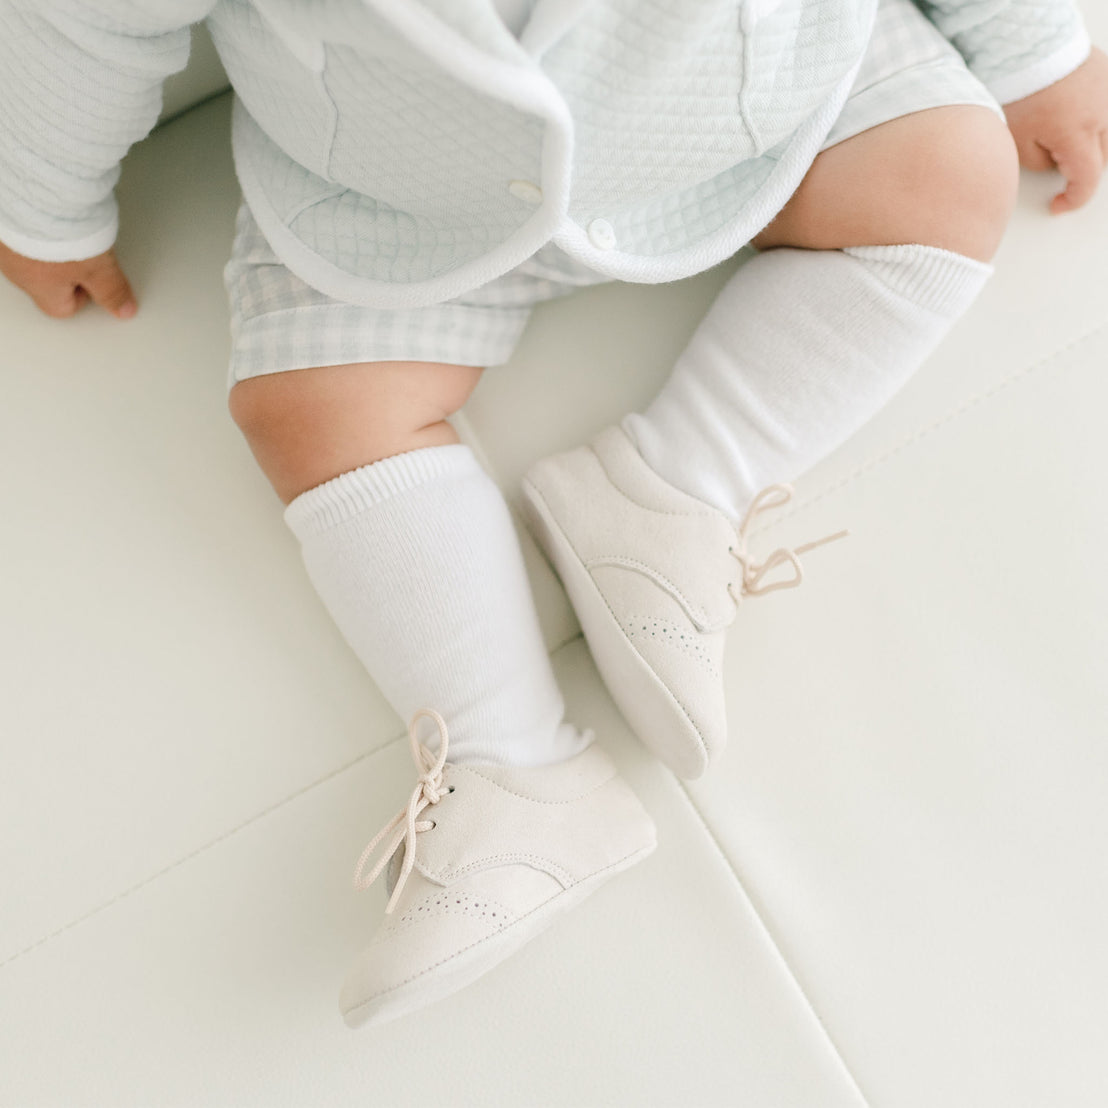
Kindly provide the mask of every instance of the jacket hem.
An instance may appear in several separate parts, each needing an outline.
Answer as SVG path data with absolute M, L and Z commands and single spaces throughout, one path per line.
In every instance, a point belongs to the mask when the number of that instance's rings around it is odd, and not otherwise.
M 60 240 L 49 240 L 32 237 L 0 223 L 0 241 L 17 253 L 35 260 L 47 262 L 65 262 L 86 260 L 104 253 L 112 247 L 118 234 L 118 216 L 105 227 L 91 234 L 78 239 Z
M 602 251 L 590 245 L 587 234 L 579 224 L 566 218 L 553 241 L 569 255 L 610 279 L 639 283 L 660 283 L 683 279 L 704 271 L 735 255 L 775 217 L 794 192 L 807 172 L 848 99 L 861 63 L 860 59 L 843 78 L 835 91 L 786 147 L 773 170 L 751 196 L 746 199 L 735 218 L 707 237 L 680 251 L 648 257 L 613 251 Z

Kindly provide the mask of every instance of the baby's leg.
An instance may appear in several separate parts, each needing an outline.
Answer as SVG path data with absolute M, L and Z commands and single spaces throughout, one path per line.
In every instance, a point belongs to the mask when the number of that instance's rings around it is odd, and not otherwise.
M 449 726 L 451 760 L 537 766 L 560 761 L 580 751 L 585 743 L 575 728 L 563 722 L 563 702 L 550 668 L 513 525 L 501 493 L 445 420 L 467 399 L 482 371 L 476 367 L 415 362 L 367 362 L 269 374 L 240 381 L 231 391 L 230 408 L 262 468 L 287 506 L 286 520 L 301 541 L 308 573 L 335 622 L 405 723 L 421 706 L 439 710 Z
M 1011 211 L 1016 179 L 1015 153 L 1005 126 L 989 109 L 963 106 L 922 111 L 871 129 L 828 149 L 778 219 L 755 240 L 762 252 L 733 275 L 693 337 L 660 393 L 643 414 L 630 414 L 583 449 L 539 462 L 525 479 L 525 497 L 543 542 L 564 579 L 607 687 L 640 737 L 681 776 L 698 776 L 726 743 L 728 729 L 722 677 L 724 633 L 740 596 L 788 584 L 789 574 L 771 573 L 768 584 L 737 541 L 733 524 L 754 507 L 760 489 L 797 477 L 866 422 L 931 351 L 966 309 L 992 270 L 988 263 Z
M 763 253 L 742 267 L 725 287 L 678 362 L 669 380 L 645 413 L 629 415 L 622 424 L 653 469 L 681 489 L 738 519 L 764 485 L 794 479 L 832 450 L 875 414 L 937 345 L 970 304 L 991 272 L 989 264 L 1011 214 L 1017 186 L 1017 160 L 1011 136 L 1001 119 L 986 107 L 959 105 L 914 112 L 872 128 L 823 151 L 780 215 L 753 242 Z
M 359 467 L 412 450 L 458 443 L 458 436 L 446 419 L 459 409 L 472 392 L 482 371 L 479 367 L 421 362 L 379 362 L 323 367 L 269 374 L 240 381 L 230 392 L 230 410 L 261 467 L 285 505 L 304 492 Z
M 655 839 L 652 822 L 603 750 L 562 720 L 563 702 L 551 671 L 512 522 L 501 493 L 446 421 L 475 386 L 481 370 L 467 366 L 417 362 L 363 362 L 247 378 L 232 389 L 231 411 L 287 507 L 286 519 L 301 541 L 308 573 L 332 616 L 395 710 L 414 727 L 420 707 L 437 710 L 445 724 L 432 754 L 414 745 L 420 781 L 404 810 L 369 843 L 357 864 L 355 886 L 366 887 L 386 871 L 390 913 L 351 964 L 340 994 L 340 1008 L 349 1027 L 393 1019 L 460 989 L 507 957 L 596 886 L 650 853 Z

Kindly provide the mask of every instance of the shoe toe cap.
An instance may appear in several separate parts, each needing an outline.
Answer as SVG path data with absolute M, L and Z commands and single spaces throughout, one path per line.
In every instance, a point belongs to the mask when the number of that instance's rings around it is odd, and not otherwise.
M 369 945 L 360 952 L 347 974 L 340 993 L 339 1004 L 345 1022 L 352 1027 L 388 1020 L 423 1006 L 458 989 L 478 973 L 474 971 L 481 947 L 512 923 L 511 913 L 501 904 L 464 892 L 445 889 L 419 896 L 400 914 L 386 917 Z

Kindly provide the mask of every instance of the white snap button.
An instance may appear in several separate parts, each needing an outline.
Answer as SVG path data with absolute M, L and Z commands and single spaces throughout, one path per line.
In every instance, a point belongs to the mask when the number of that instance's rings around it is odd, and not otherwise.
M 512 180 L 508 186 L 508 190 L 511 195 L 520 200 L 537 205 L 543 201 L 543 191 L 539 186 L 530 181 L 524 180 Z
M 617 242 L 615 233 L 611 224 L 606 219 L 595 219 L 588 225 L 587 234 L 590 241 L 597 249 L 606 250 L 614 248 Z

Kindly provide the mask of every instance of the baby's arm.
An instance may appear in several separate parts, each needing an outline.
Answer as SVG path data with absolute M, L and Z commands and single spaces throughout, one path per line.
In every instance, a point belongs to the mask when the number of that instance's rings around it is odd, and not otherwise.
M 133 314 L 133 296 L 111 250 L 119 226 L 114 191 L 124 153 L 153 128 L 160 110 L 162 81 L 187 63 L 190 24 L 205 17 L 215 0 L 161 0 L 157 5 L 131 0 L 0 0 L 0 175 L 0 270 L 50 315 L 70 315 L 89 296 L 120 316 Z
M 916 0 L 917 4 L 965 57 L 968 65 L 1003 106 L 1019 152 L 1021 164 L 1030 169 L 1059 169 L 1067 179 L 1067 188 L 1052 200 L 1051 210 L 1057 213 L 1079 207 L 1092 196 L 1108 160 L 1108 58 L 1091 44 L 1080 13 L 1072 0 Z

